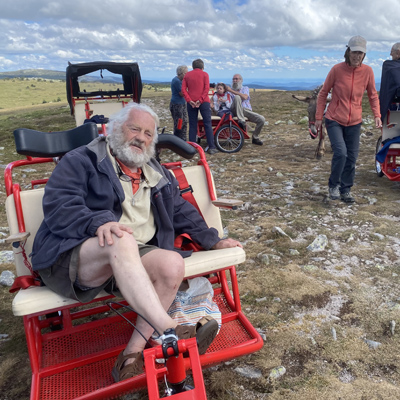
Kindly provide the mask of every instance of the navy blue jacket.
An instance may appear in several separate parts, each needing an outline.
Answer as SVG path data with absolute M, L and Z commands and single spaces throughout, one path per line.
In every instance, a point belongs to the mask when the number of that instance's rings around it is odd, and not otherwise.
M 43 201 L 44 219 L 35 237 L 32 253 L 32 263 L 34 271 L 50 267 L 62 253 L 73 248 L 92 237 L 100 226 L 111 221 L 119 221 L 122 214 L 122 203 L 125 196 L 119 179 L 107 155 L 105 138 L 99 137 L 88 144 L 66 154 L 54 170 L 46 186 Z M 156 227 L 156 234 L 150 243 L 164 249 L 174 250 L 174 238 L 181 233 L 189 233 L 193 240 L 207 250 L 214 246 L 219 240 L 217 229 L 209 228 L 194 206 L 181 197 L 177 181 L 170 172 L 159 164 L 156 160 L 152 159 L 148 164 L 162 175 L 160 182 L 151 191 L 151 201 Z M 191 252 L 180 252 L 184 256 L 188 256 Z
M 395 95 L 399 96 L 400 80 L 400 60 L 387 60 L 383 62 L 382 70 L 381 81 L 379 97 L 380 104 L 381 118 L 383 122 L 390 105 Z

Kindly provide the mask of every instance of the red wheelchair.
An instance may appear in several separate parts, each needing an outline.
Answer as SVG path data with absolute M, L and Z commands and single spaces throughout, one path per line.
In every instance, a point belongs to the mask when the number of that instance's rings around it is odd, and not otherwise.
M 22 175 L 13 173 L 14 169 L 31 165 L 52 165 L 69 150 L 88 143 L 99 135 L 96 123 L 88 123 L 70 130 L 59 132 L 41 132 L 28 129 L 19 129 L 14 132 L 17 153 L 27 157 L 13 162 L 5 168 L 6 210 L 10 236 L 5 240 L 13 246 L 17 277 L 11 290 L 16 293 L 11 306 L 14 315 L 23 319 L 29 357 L 32 372 L 30 400 L 75 400 L 114 399 L 147 387 L 150 400 L 160 399 L 159 381 L 166 381 L 166 396 L 182 400 L 203 400 L 207 398 L 201 369 L 260 350 L 264 341 L 242 311 L 235 265 L 244 262 L 246 257 L 244 250 L 238 247 L 225 249 L 195 252 L 185 260 L 185 278 L 206 277 L 213 286 L 213 299 L 222 314 L 222 325 L 218 334 L 205 354 L 199 355 L 195 339 L 180 340 L 144 350 L 145 370 L 142 374 L 117 383 L 112 378 L 111 371 L 117 356 L 126 345 L 134 329 L 131 324 L 136 318 L 136 314 L 122 298 L 119 302 L 110 301 L 113 296 L 103 291 L 92 302 L 85 304 L 58 295 L 45 286 L 41 286 L 31 266 L 30 255 L 35 235 L 43 219 L 42 200 L 48 175 L 44 169 L 42 178 L 32 179 L 29 185 L 16 179 L 24 179 Z M 197 164 L 182 167 L 181 161 L 164 164 L 176 175 L 185 174 L 185 187 L 181 187 L 181 193 L 191 192 L 201 213 L 209 226 L 216 228 L 222 238 L 223 230 L 219 207 L 231 209 L 236 207 L 238 203 L 229 199 L 217 199 L 213 179 L 203 150 L 197 143 L 187 143 L 171 134 L 159 135 L 158 147 L 169 149 L 186 159 L 198 156 Z M 192 373 L 194 385 L 190 387 L 184 384 L 188 370 Z M 235 123 L 231 121 L 232 132 L 237 132 Z M 155 360 L 165 358 L 165 364 L 159 364 Z M 120 310 L 115 315 L 109 309 Z M 189 358 L 182 358 L 187 351 Z
M 234 153 L 240 151 L 244 144 L 244 140 L 250 138 L 246 129 L 242 129 L 239 125 L 236 116 L 235 118 L 230 114 L 226 114 L 221 118 L 218 116 L 212 116 L 212 123 L 215 145 L 218 150 L 225 153 Z M 199 115 L 197 138 L 197 143 L 200 143 L 201 139 L 205 138 L 205 133 L 203 119 Z

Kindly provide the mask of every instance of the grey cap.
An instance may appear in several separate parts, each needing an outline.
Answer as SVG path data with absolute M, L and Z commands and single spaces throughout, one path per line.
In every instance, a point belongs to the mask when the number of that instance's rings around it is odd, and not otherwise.
M 349 41 L 347 47 L 349 47 L 351 51 L 362 51 L 360 52 L 366 53 L 366 47 L 367 41 L 361 36 L 353 36 Z

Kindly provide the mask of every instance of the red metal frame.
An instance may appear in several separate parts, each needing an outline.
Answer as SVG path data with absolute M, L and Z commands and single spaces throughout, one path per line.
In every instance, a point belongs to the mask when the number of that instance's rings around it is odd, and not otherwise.
M 165 369 L 152 369 L 149 362 L 145 365 L 148 372 L 124 381 L 116 383 L 112 380 L 111 371 L 117 356 L 129 340 L 133 328 L 118 315 L 110 314 L 109 308 L 104 302 L 113 296 L 107 296 L 83 305 L 78 304 L 50 309 L 40 313 L 24 316 L 23 320 L 32 372 L 31 400 L 53 400 L 57 398 L 86 400 L 111 398 L 133 392 L 148 385 L 150 399 L 157 399 L 153 393 L 156 383 L 165 375 Z M 189 342 L 180 344 L 189 350 L 190 358 L 183 360 L 185 370 L 191 370 L 197 382 L 202 368 L 257 351 L 263 346 L 263 341 L 259 334 L 242 312 L 235 266 L 231 266 L 225 269 L 213 271 L 209 279 L 214 287 L 214 300 L 218 305 L 222 315 L 222 327 L 216 338 L 206 353 L 200 356 L 191 354 Z M 50 158 L 29 158 L 25 160 L 14 161 L 5 168 L 5 180 L 7 195 L 14 194 L 20 232 L 25 232 L 24 218 L 19 194 L 20 190 L 19 185 L 12 180 L 12 168 L 33 164 L 53 162 Z M 199 153 L 198 164 L 204 168 L 208 184 L 209 195 L 213 201 L 216 197 L 213 187 L 211 173 L 203 150 L 197 143 L 190 143 Z M 207 399 L 201 389 L 201 383 L 196 383 L 196 390 L 175 395 L 175 399 Z M 126 317 L 135 320 L 135 314 L 131 312 L 125 312 Z M 154 352 L 145 352 L 145 357 L 154 357 Z M 174 167 L 179 167 L 178 163 L 173 163 Z M 51 330 L 52 326 L 60 330 Z M 199 397 L 185 397 L 195 395 Z
M 400 181 L 400 162 L 396 160 L 398 156 L 400 161 L 400 158 L 400 149 L 390 149 L 389 147 L 384 163 L 380 163 L 383 174 L 389 179 L 393 181 Z
M 244 137 L 244 139 L 249 139 L 250 137 L 247 132 L 247 130 L 243 130 L 238 124 L 236 120 L 233 118 L 231 114 L 225 114 L 222 118 L 218 120 L 216 119 L 212 119 L 213 135 L 215 136 L 216 133 L 218 129 L 222 126 L 226 124 L 228 125 L 231 123 L 236 127 L 243 133 Z M 198 127 L 197 136 L 201 139 L 206 137 L 203 120 L 201 119 L 202 120 L 198 120 Z
M 395 181 L 400 181 L 400 161 L 397 162 L 397 156 L 400 160 L 400 148 L 389 148 L 388 153 L 387 151 L 386 157 L 383 163 L 379 163 L 376 159 L 376 162 L 380 164 L 381 170 L 384 175 L 390 180 Z M 389 109 L 384 122 L 388 128 L 391 124 L 390 119 L 390 115 L 391 113 Z M 382 138 L 384 128 L 382 126 L 381 133 Z

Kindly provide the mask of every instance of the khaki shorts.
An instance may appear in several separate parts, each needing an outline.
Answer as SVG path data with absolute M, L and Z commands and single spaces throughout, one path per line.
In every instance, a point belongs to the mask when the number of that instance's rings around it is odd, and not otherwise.
M 43 284 L 58 294 L 65 297 L 74 299 L 83 302 L 88 302 L 94 299 L 103 289 L 110 294 L 120 295 L 114 277 L 110 278 L 100 286 L 96 287 L 86 287 L 80 284 L 78 280 L 79 254 L 82 244 L 64 253 L 62 253 L 53 265 L 47 268 L 38 271 Z M 139 253 L 141 257 L 153 250 L 159 249 L 158 247 L 150 245 L 143 245 L 139 244 Z

